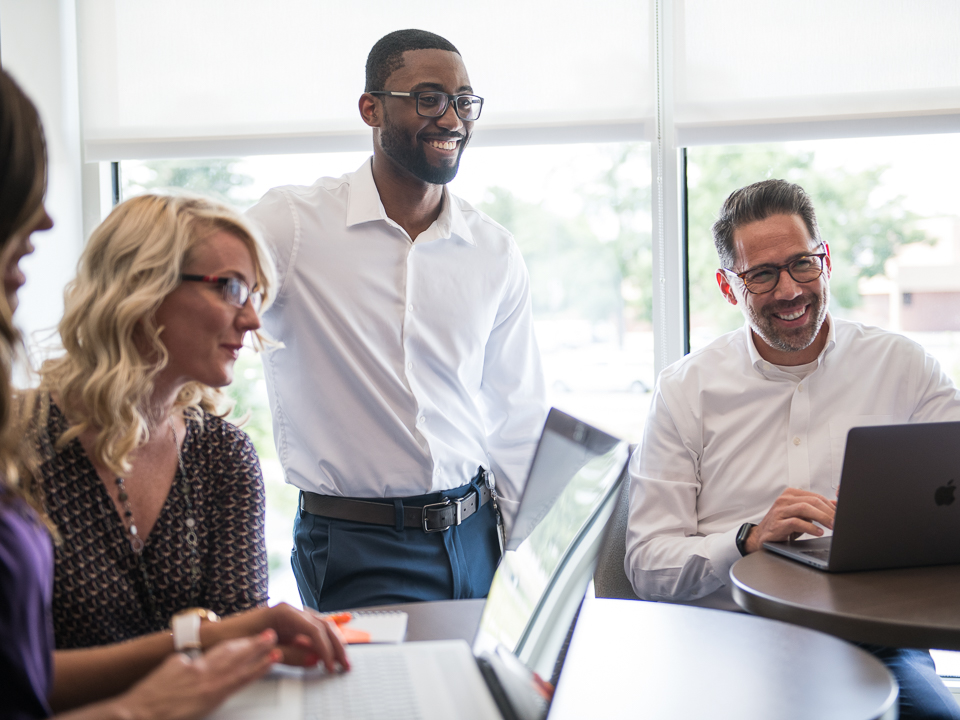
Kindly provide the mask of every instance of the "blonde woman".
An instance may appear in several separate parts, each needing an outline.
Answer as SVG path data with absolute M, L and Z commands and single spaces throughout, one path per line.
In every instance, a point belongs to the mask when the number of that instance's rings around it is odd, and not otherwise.
M 57 717 L 74 720 L 138 717 L 144 720 L 186 720 L 205 716 L 233 691 L 266 672 L 274 661 L 311 664 L 321 658 L 329 669 L 349 665 L 336 631 L 326 622 L 285 605 L 253 610 L 200 626 L 199 637 L 205 652 L 192 659 L 174 652 L 174 641 L 167 631 L 115 645 L 82 650 L 54 651 L 50 607 L 54 554 L 30 466 L 20 454 L 21 443 L 11 418 L 11 367 L 19 340 L 11 318 L 17 306 L 17 292 L 26 280 L 17 263 L 33 250 L 31 234 L 53 226 L 43 204 L 46 185 L 46 155 L 42 129 L 35 107 L 10 77 L 0 69 L 0 353 L 0 718 L 46 718 L 54 711 L 70 711 Z
M 264 493 L 258 458 L 247 435 L 221 418 L 226 403 L 220 388 L 232 382 L 234 363 L 247 335 L 260 345 L 258 309 L 268 301 L 274 274 L 270 258 L 242 217 L 221 203 L 197 197 L 147 194 L 121 203 L 92 235 L 82 255 L 76 279 L 68 285 L 60 334 L 65 354 L 43 363 L 35 429 L 45 507 L 64 540 L 57 546 L 53 607 L 57 648 L 77 648 L 116 642 L 166 628 L 171 616 L 184 608 L 201 607 L 222 615 L 258 607 L 267 601 L 267 563 L 264 538 Z

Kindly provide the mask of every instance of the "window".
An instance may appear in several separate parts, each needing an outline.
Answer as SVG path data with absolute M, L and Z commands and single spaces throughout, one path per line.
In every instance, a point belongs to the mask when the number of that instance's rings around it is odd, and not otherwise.
M 649 147 L 639 143 L 612 143 L 478 148 L 469 148 L 450 189 L 513 231 L 530 273 L 536 332 L 541 351 L 550 404 L 635 443 L 640 440 L 654 382 L 650 283 L 651 255 Z M 350 173 L 370 156 L 367 152 L 305 155 L 263 156 L 235 159 L 123 161 L 120 168 L 123 198 L 154 188 L 179 187 L 213 195 L 246 209 L 272 187 L 286 184 L 311 184 L 319 177 Z M 258 449 L 267 488 L 267 532 L 271 601 L 300 602 L 289 562 L 293 522 L 298 500 L 297 489 L 285 484 L 273 442 L 270 414 L 260 360 L 252 353 L 243 353 L 229 391 L 237 403 L 235 418 L 250 414 L 244 427 Z M 504 174 L 504 167 L 519 168 L 519 172 Z

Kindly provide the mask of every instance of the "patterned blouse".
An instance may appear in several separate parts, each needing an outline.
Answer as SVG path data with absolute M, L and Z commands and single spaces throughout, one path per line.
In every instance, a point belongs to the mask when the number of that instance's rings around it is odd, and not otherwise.
M 179 472 L 154 526 L 147 537 L 140 559 L 133 551 L 123 522 L 108 492 L 77 438 L 41 465 L 49 514 L 63 537 L 55 551 L 53 613 L 56 647 L 65 649 L 107 644 L 166 629 L 171 616 L 184 608 L 200 606 L 224 615 L 261 605 L 267 601 L 267 562 L 264 531 L 265 496 L 258 458 L 248 436 L 229 422 L 204 413 L 202 430 L 197 420 L 189 420 L 181 453 L 186 477 Z M 51 400 L 48 427 L 50 448 L 68 427 L 68 422 Z M 190 527 L 183 483 L 188 483 L 194 521 Z M 193 553 L 187 539 L 191 531 L 196 533 L 197 553 Z

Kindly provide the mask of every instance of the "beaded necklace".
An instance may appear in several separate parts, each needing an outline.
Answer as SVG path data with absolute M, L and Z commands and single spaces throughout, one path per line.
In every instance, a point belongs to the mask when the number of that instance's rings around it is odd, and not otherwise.
M 118 476 L 115 480 L 118 490 L 118 498 L 123 509 L 123 520 L 134 556 L 141 575 L 146 596 L 144 603 L 148 612 L 157 623 L 164 624 L 165 620 L 160 614 L 156 601 L 156 596 L 153 585 L 149 578 L 143 558 L 144 543 L 139 534 L 123 478 Z M 196 529 L 197 523 L 193 507 L 190 486 L 172 418 L 168 422 L 177 456 L 180 481 L 180 489 L 187 510 L 185 522 L 187 529 L 185 539 L 190 549 L 190 586 L 191 597 L 198 583 L 200 574 L 198 544 Z

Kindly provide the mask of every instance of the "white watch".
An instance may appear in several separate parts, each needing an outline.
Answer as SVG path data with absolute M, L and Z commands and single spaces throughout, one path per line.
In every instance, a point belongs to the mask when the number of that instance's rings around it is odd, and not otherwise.
M 192 659 L 198 657 L 202 654 L 202 646 L 200 636 L 200 627 L 202 621 L 218 622 L 219 618 L 213 611 L 202 608 L 188 608 L 173 615 L 170 622 L 173 638 L 175 651 L 184 653 Z

